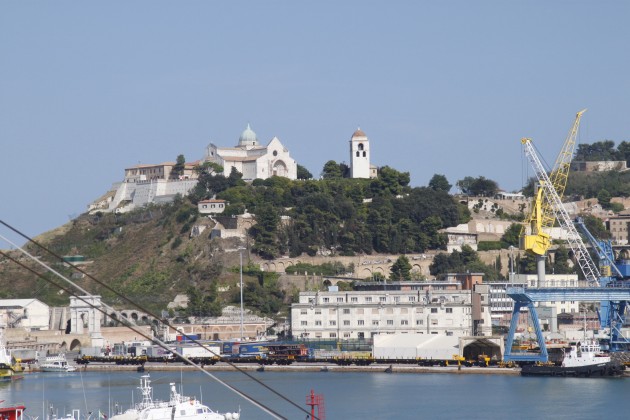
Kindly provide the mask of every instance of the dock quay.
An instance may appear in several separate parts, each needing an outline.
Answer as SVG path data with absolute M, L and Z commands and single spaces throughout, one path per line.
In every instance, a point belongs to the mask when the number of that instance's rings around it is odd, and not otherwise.
M 482 367 L 448 366 L 444 367 L 438 366 L 431 367 L 405 364 L 374 364 L 365 366 L 349 365 L 302 363 L 297 362 L 290 365 L 268 365 L 264 366 L 247 363 L 242 364 L 236 363 L 235 366 L 244 371 L 260 371 L 262 366 L 263 371 L 276 372 L 316 372 L 329 373 L 362 372 L 380 373 L 384 372 L 391 373 L 411 373 L 478 374 L 520 375 L 519 367 L 509 368 L 493 366 L 489 367 Z M 118 365 L 106 363 L 92 363 L 82 366 L 78 366 L 81 371 L 137 371 L 139 366 L 129 365 Z M 198 370 L 194 366 L 170 363 L 168 364 L 147 362 L 143 367 L 145 372 L 158 371 L 191 371 Z M 205 371 L 233 371 L 235 368 L 224 362 L 219 362 L 213 365 L 204 366 Z

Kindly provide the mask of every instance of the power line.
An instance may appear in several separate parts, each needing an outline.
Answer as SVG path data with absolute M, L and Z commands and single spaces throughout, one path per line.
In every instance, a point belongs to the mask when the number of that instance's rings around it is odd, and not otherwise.
M 133 306 L 157 319 L 162 319 L 139 304 L 128 298 L 75 265 L 65 260 L 59 255 L 7 223 L 0 219 L 1 224 L 21 236 L 57 259 L 83 274 L 87 277 Z M 274 417 L 281 419 L 285 418 L 248 395 L 221 380 L 187 358 L 175 351 L 179 357 L 213 379 L 249 401 Z M 236 365 L 225 358 L 221 358 L 221 360 L 274 394 L 310 416 L 310 412 Z M 22 248 L 0 234 L 2 239 L 33 260 L 86 295 L 92 294 L 30 254 Z M 79 296 L 72 290 L 64 287 L 13 258 L 0 250 L 1 254 L 46 281 L 58 287 L 102 313 L 111 318 L 109 314 L 105 313 L 101 308 L 97 308 Z M 143 331 L 134 328 L 130 323 L 126 321 L 125 326 L 165 349 L 171 351 L 166 344 L 155 338 L 147 336 Z M 191 341 L 219 357 L 207 346 L 192 337 Z M 176 331 L 179 330 L 163 318 L 161 322 Z M 107 305 L 102 304 L 113 313 L 115 310 Z

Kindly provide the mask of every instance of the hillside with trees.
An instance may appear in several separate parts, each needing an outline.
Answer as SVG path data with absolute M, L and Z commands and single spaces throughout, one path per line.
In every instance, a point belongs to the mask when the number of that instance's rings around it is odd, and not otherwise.
M 245 210 L 256 215 L 257 224 L 249 231 L 254 242 L 253 250 L 264 259 L 273 259 L 283 255 L 294 257 L 301 255 L 347 255 L 379 253 L 402 254 L 444 248 L 447 240 L 439 231 L 444 228 L 467 222 L 470 216 L 467 208 L 457 203 L 449 193 L 448 180 L 437 177 L 430 187 L 409 187 L 410 175 L 386 166 L 381 168 L 377 179 L 349 179 L 347 166 L 330 160 L 324 166 L 321 180 L 291 180 L 281 177 L 274 177 L 245 184 L 235 170 L 226 178 L 212 167 L 202 168 L 197 188 L 189 198 L 192 204 L 214 196 L 229 202 L 225 214 L 242 214 Z

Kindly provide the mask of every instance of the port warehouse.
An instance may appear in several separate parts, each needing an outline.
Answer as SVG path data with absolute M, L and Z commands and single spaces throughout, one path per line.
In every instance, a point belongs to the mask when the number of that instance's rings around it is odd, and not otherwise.
M 252 342 L 199 340 L 197 336 L 188 337 L 202 344 L 201 346 L 187 339 L 168 344 L 169 348 L 194 362 L 208 365 L 224 360 L 240 363 L 277 364 L 290 364 L 294 362 L 326 362 L 363 365 L 374 363 L 416 363 L 422 365 L 444 365 L 455 362 L 470 364 L 498 362 L 502 359 L 504 341 L 502 337 L 456 337 L 440 335 L 420 336 L 421 335 L 390 334 L 375 336 L 373 340 L 351 340 L 345 341 L 325 340 L 273 342 Z M 81 364 L 96 362 L 109 362 L 119 364 L 143 364 L 147 362 L 178 362 L 178 357 L 159 346 L 153 345 L 149 342 L 133 342 L 125 344 L 116 344 L 109 355 L 94 354 L 83 354 L 75 360 Z

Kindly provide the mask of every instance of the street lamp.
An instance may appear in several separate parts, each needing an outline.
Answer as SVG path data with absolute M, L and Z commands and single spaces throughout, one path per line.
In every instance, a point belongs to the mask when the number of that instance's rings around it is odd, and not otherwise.
M 244 329 L 243 322 L 244 318 L 243 295 L 243 260 L 242 251 L 246 248 L 242 247 L 239 247 L 240 263 L 240 338 L 241 342 L 244 338 Z

